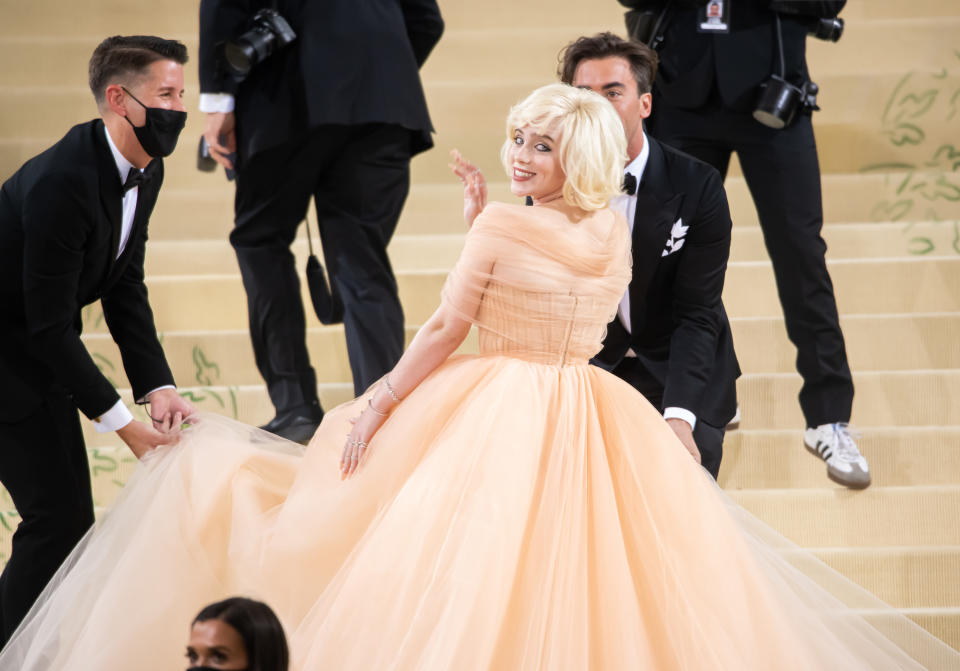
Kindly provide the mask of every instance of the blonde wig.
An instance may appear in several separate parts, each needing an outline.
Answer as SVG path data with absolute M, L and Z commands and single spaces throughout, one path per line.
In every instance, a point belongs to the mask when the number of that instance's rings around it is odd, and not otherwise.
M 565 202 L 588 211 L 601 209 L 607 206 L 611 197 L 620 193 L 627 156 L 625 132 L 620 119 L 612 105 L 600 95 L 588 90 L 557 83 L 538 88 L 509 111 L 506 124 L 507 138 L 501 150 L 501 159 L 508 174 L 512 172 L 509 155 L 516 130 L 530 126 L 543 135 L 549 130 L 560 133 L 558 147 L 561 167 L 566 177 L 562 192 Z

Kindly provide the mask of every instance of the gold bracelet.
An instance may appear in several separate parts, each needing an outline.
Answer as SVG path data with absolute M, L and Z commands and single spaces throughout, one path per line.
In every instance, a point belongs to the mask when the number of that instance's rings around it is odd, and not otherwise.
M 387 417 L 389 413 L 381 411 L 374 406 L 372 402 L 372 397 L 368 399 L 368 407 L 376 414 L 382 417 Z
M 384 383 L 388 393 L 394 402 L 399 403 L 401 399 L 400 398 L 395 391 L 392 386 L 389 379 L 389 375 L 384 376 Z

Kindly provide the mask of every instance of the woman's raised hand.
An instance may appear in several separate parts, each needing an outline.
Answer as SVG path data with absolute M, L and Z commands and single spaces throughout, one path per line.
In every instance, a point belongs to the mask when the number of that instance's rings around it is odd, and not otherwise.
M 448 164 L 451 169 L 460 179 L 464 186 L 464 218 L 468 227 L 472 226 L 475 219 L 484 208 L 487 202 L 487 188 L 485 179 L 480 169 L 463 157 L 455 148 L 450 154 L 452 162 Z

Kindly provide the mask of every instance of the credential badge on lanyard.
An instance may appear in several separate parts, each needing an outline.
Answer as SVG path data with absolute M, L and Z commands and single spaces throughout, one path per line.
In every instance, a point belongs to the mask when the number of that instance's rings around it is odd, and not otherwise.
M 725 34 L 730 32 L 730 8 L 731 0 L 710 0 L 705 7 L 698 11 L 698 32 L 718 33 Z

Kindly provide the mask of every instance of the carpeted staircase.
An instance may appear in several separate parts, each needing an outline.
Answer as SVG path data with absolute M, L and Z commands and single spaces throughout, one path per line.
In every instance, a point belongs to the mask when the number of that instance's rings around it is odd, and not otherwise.
M 737 502 L 960 649 L 960 171 L 960 9 L 955 0 L 849 0 L 846 33 L 837 45 L 809 40 L 810 69 L 822 92 L 815 120 L 822 170 L 829 261 L 857 388 L 853 419 L 863 432 L 861 446 L 872 467 L 874 485 L 861 493 L 841 489 L 826 478 L 824 465 L 802 447 L 803 422 L 795 396 L 800 386 L 752 202 L 735 165 L 727 185 L 735 226 L 725 295 L 744 375 L 739 385 L 743 428 L 728 435 L 720 482 Z M 512 200 L 497 159 L 507 107 L 536 86 L 552 81 L 559 47 L 578 35 L 609 28 L 622 33 L 622 8 L 614 1 L 440 0 L 448 31 L 422 71 L 437 132 L 437 148 L 413 161 L 413 188 L 391 249 L 411 336 L 437 305 L 440 288 L 463 243 L 461 188 L 446 167 L 448 150 L 456 147 L 486 170 L 493 200 Z M 151 226 L 147 265 L 151 301 L 179 386 L 200 408 L 258 424 L 273 416 L 245 333 L 246 307 L 235 259 L 225 237 L 231 226 L 232 188 L 221 174 L 198 173 L 193 164 L 200 130 L 195 57 L 188 66 L 187 97 L 191 116 L 177 152 L 167 163 L 166 182 Z M 196 55 L 197 2 L 182 0 L 147 6 L 122 0 L 36 0 L 30 4 L 0 0 L 0 164 L 0 180 L 96 110 L 86 84 L 86 62 L 98 40 L 109 34 L 154 33 L 183 40 Z M 341 329 L 311 323 L 309 341 L 325 407 L 353 396 Z M 135 465 L 115 434 L 98 435 L 84 419 L 97 506 L 109 505 Z M 84 311 L 85 341 L 106 374 L 130 397 L 118 354 L 96 305 Z M 0 561 L 4 560 L 18 519 L 5 492 L 0 497 Z M 306 238 L 296 246 L 302 261 Z M 463 349 L 475 350 L 472 336 Z

